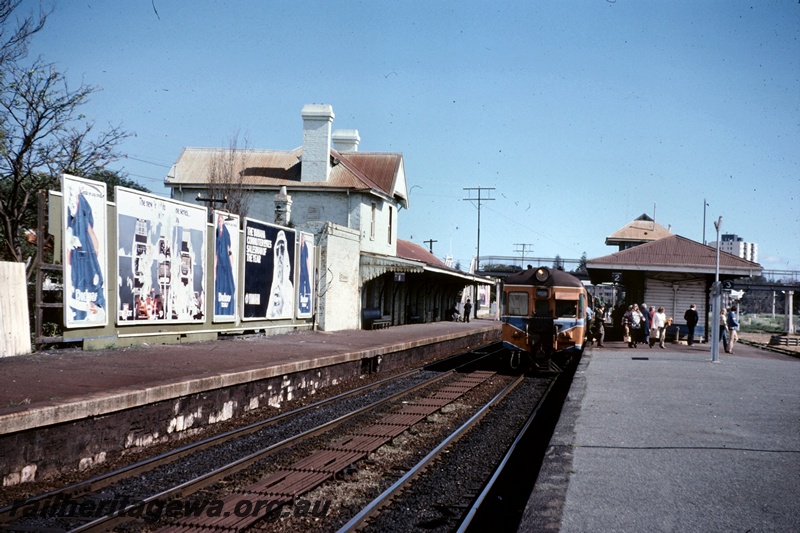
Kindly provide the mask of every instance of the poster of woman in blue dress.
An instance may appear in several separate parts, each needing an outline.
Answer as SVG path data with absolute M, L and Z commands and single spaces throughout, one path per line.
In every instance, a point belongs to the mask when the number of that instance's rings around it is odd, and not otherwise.
M 220 211 L 214 211 L 214 217 L 216 221 L 215 236 L 214 279 L 215 283 L 214 296 L 214 322 L 234 321 L 236 314 L 236 291 L 238 268 L 239 242 L 239 217 Z
M 307 318 L 312 316 L 313 312 L 314 290 L 314 235 L 302 232 L 299 234 L 300 250 L 298 292 L 296 316 L 299 318 Z
M 63 263 L 65 267 L 64 280 L 64 323 L 67 328 L 107 325 L 106 285 L 106 184 L 63 174 L 62 178 L 63 210 Z

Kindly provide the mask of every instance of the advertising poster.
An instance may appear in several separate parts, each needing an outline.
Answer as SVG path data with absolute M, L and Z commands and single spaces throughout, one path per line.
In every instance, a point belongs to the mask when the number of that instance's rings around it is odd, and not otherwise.
M 314 283 L 314 256 L 315 252 L 314 243 L 314 235 L 306 233 L 299 233 L 299 239 L 300 257 L 298 263 L 298 272 L 297 307 L 296 314 L 297 318 L 306 318 L 311 317 L 313 313 L 314 291 L 315 290 Z
M 63 254 L 64 276 L 63 280 L 64 292 L 64 324 L 66 328 L 105 326 L 108 321 L 107 292 L 107 227 L 106 212 L 107 192 L 105 183 L 76 177 L 64 174 L 61 180 L 61 186 L 63 197 Z
M 172 322 L 203 322 L 205 316 L 206 228 L 207 208 L 172 200 L 116 186 L 115 193 L 117 208 L 118 285 L 117 325 Z
M 243 320 L 293 318 L 295 290 L 293 286 L 295 246 L 296 232 L 293 230 L 246 218 L 244 226 L 245 234 Z
M 235 320 L 237 313 L 237 292 L 239 272 L 239 262 L 240 242 L 239 235 L 240 219 L 238 215 L 234 215 L 221 211 L 214 211 L 214 244 L 215 248 L 214 261 L 214 307 L 213 322 L 230 322 Z

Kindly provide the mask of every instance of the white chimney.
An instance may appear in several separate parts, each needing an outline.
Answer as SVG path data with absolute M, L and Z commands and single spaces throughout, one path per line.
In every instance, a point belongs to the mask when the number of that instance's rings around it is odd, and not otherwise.
M 291 209 L 292 201 L 291 196 L 288 195 L 287 190 L 285 186 L 281 186 L 279 192 L 275 197 L 274 201 L 275 209 L 275 224 L 283 226 L 288 226 L 291 221 Z
M 334 149 L 339 152 L 356 152 L 358 149 L 358 145 L 360 141 L 360 137 L 357 130 L 348 130 L 342 129 L 333 131 L 332 137 Z
M 303 107 L 301 113 L 303 120 L 303 141 L 301 167 L 301 182 L 327 182 L 330 169 L 331 127 L 334 116 L 332 106 L 324 104 L 308 104 Z

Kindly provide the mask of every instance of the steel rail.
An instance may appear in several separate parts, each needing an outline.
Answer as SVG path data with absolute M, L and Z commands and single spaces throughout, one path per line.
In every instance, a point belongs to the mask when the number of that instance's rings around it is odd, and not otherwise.
M 545 403 L 556 383 L 563 375 L 558 375 L 551 381 L 531 413 L 526 422 L 518 433 L 514 441 L 501 461 L 498 465 L 493 474 L 482 491 L 475 500 L 470 509 L 463 519 L 456 533 L 465 533 L 475 515 L 491 490 L 507 464 L 516 451 L 517 447 L 537 417 L 542 407 Z
M 358 416 L 443 380 L 456 372 L 463 367 L 473 364 L 477 361 L 491 356 L 493 353 L 478 353 L 479 357 L 459 366 L 402 391 L 358 409 L 316 427 L 283 440 L 184 483 L 138 501 L 110 515 L 104 516 L 70 530 L 69 533 L 82 533 L 107 530 L 113 525 L 132 519 L 125 514 L 137 508 L 157 500 L 165 501 L 188 496 L 231 475 L 235 474 L 274 453 L 312 437 L 320 435 Z M 477 353 L 473 351 L 465 353 Z
M 378 514 L 381 508 L 389 504 L 394 495 L 408 485 L 422 473 L 446 448 L 455 442 L 480 421 L 492 407 L 501 401 L 520 384 L 524 381 L 525 376 L 521 375 L 496 395 L 460 427 L 454 431 L 413 467 L 369 504 L 346 524 L 339 529 L 339 533 L 354 531 L 364 525 L 369 518 Z
M 42 501 L 61 494 L 67 494 L 71 496 L 90 493 L 114 484 L 120 480 L 135 476 L 154 469 L 186 456 L 224 443 L 235 438 L 243 437 L 291 417 L 300 415 L 320 407 L 421 372 L 425 367 L 419 367 L 339 394 L 299 408 L 222 433 L 201 440 L 137 462 L 119 469 L 52 491 L 26 499 L 26 505 Z M 13 504 L 0 508 L 0 523 L 7 523 L 8 514 L 18 507 Z
M 189 455 L 256 432 L 289 418 L 317 409 L 323 406 L 388 384 L 419 373 L 434 364 L 438 365 L 465 355 L 462 353 L 434 363 L 430 363 L 356 388 L 290 411 L 225 432 L 201 440 L 137 462 L 119 469 L 51 491 L 24 499 L 25 506 L 41 502 L 62 494 L 72 497 L 91 493 L 112 485 L 122 480 L 144 473 L 175 461 Z M 18 519 L 10 515 L 19 508 L 19 501 L 0 508 L 0 525 Z M 474 350 L 465 354 L 474 353 L 480 356 L 478 360 L 489 356 Z

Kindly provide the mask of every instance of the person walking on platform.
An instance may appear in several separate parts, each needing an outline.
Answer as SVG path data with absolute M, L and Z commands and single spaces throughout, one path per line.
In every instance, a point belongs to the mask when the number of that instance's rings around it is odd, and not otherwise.
M 604 321 L 605 310 L 603 306 L 600 306 L 595 312 L 593 319 L 592 326 L 592 334 L 593 338 L 592 345 L 596 339 L 598 343 L 598 347 L 604 347 L 603 343 L 605 334 Z
M 638 304 L 633 304 L 633 308 L 632 317 L 633 321 L 632 326 L 633 329 L 632 336 L 633 343 L 635 348 L 640 343 L 644 343 L 644 322 L 645 324 L 644 316 L 640 310 Z
M 731 308 L 727 315 L 727 326 L 730 334 L 729 339 L 728 353 L 733 353 L 734 346 L 738 340 L 739 322 L 734 308 Z
M 642 324 L 642 328 L 643 340 L 644 344 L 649 344 L 650 340 L 650 331 L 652 319 L 651 309 L 644 303 L 640 306 L 640 311 L 643 320 Z
M 723 345 L 725 353 L 730 353 L 729 341 L 728 336 L 727 316 L 726 309 L 722 308 L 718 319 L 720 322 L 720 340 Z
M 634 328 L 634 309 L 633 305 L 629 305 L 622 318 L 622 325 L 624 329 L 624 339 L 628 344 L 628 348 L 636 348 L 636 340 L 637 333 Z
M 689 346 L 692 346 L 694 343 L 694 335 L 696 326 L 699 320 L 698 312 L 697 312 L 695 304 L 691 304 L 689 309 L 685 312 L 684 317 L 687 325 L 688 331 L 688 336 L 687 341 Z
M 470 321 L 470 316 L 472 308 L 471 299 L 470 301 L 469 297 L 464 305 L 464 322 L 469 323 Z
M 649 345 L 651 349 L 654 345 L 657 340 L 661 349 L 665 349 L 665 335 L 667 320 L 663 307 L 659 307 L 657 311 L 654 313 L 652 321 L 652 330 L 650 333 L 650 338 Z

